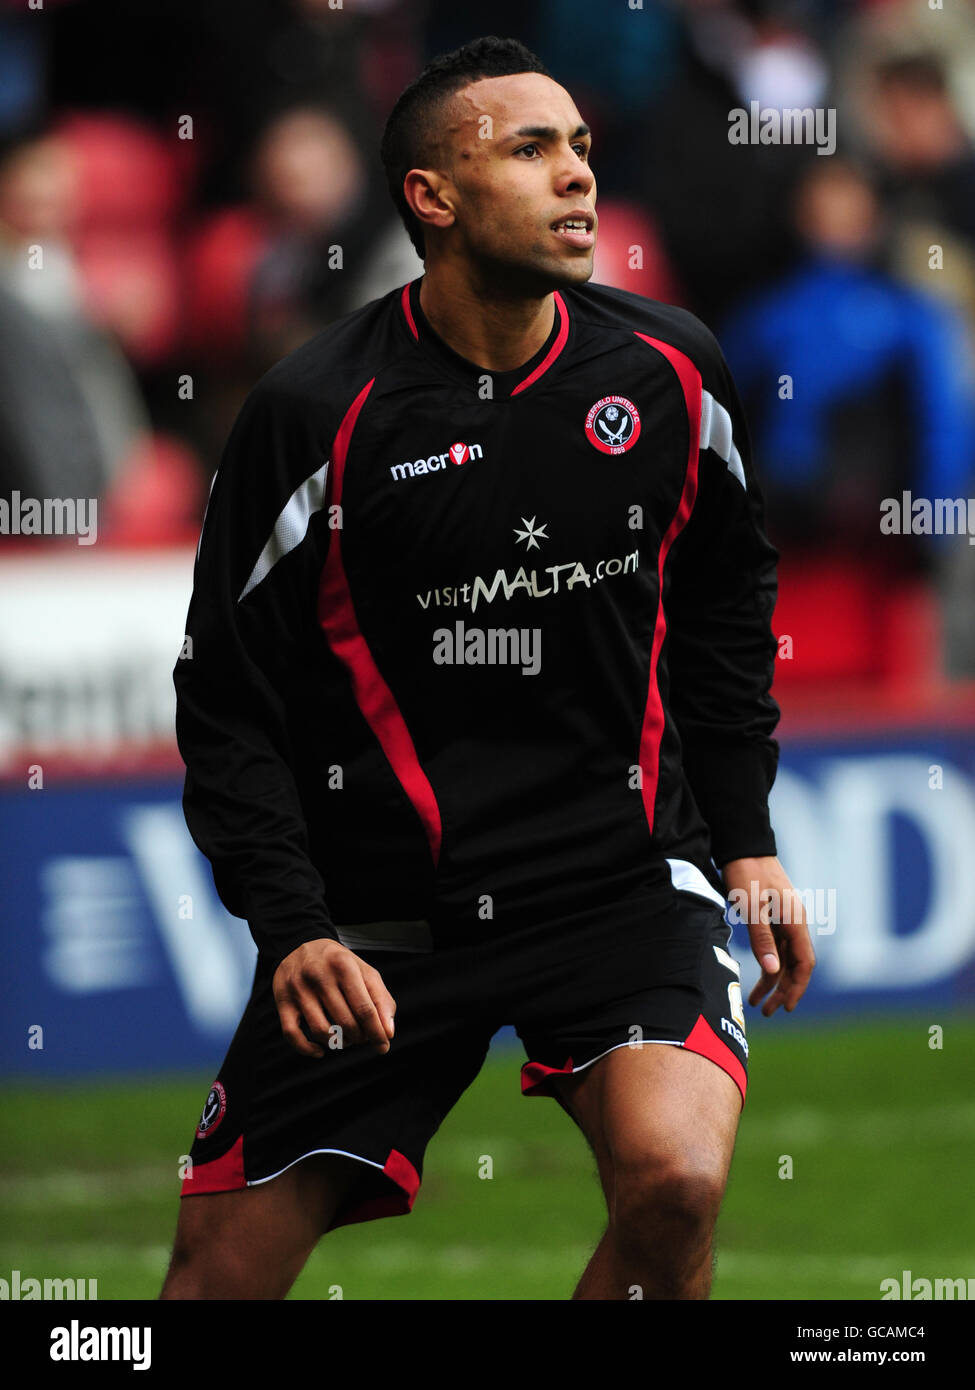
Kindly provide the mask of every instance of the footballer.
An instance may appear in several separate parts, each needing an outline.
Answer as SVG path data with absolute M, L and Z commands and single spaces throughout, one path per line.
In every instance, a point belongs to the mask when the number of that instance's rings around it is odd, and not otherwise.
M 410 1210 L 420 1191 L 427 1143 L 480 1069 L 497 1028 L 513 1024 L 523 1046 L 522 1093 L 556 1100 L 592 1147 L 606 1201 L 606 1228 L 574 1291 L 577 1299 L 707 1299 L 715 1231 L 746 1091 L 749 1042 L 725 902 L 732 891 L 764 906 L 790 897 L 767 809 L 778 758 L 773 680 L 775 565 L 739 398 L 714 336 L 689 312 L 591 282 L 598 221 L 589 131 L 570 95 L 518 41 L 484 37 L 436 60 L 402 93 L 388 119 L 381 150 L 392 197 L 425 266 L 423 276 L 337 321 L 278 363 L 250 391 L 228 439 L 204 518 L 187 627 L 193 657 L 176 662 L 177 734 L 186 766 L 184 813 L 228 910 L 246 920 L 259 950 L 252 993 L 196 1127 L 163 1299 L 283 1299 L 323 1233 Z M 745 924 L 761 973 L 749 1000 L 765 1014 L 796 1008 L 815 961 L 803 914 L 761 911 Z

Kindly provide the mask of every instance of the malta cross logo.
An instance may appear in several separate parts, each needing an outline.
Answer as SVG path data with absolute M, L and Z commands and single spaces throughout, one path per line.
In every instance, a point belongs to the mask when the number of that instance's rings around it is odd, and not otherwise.
M 585 432 L 591 443 L 603 453 L 618 454 L 628 451 L 637 442 L 640 432 L 640 414 L 634 403 L 627 398 L 619 395 L 612 395 L 599 400 L 590 408 L 585 421 Z
M 530 519 L 521 518 L 523 525 L 526 529 L 513 528 L 516 536 L 516 543 L 527 542 L 526 549 L 539 548 L 539 539 L 545 540 L 549 539 L 546 529 L 548 523 L 543 523 L 536 527 L 536 517 L 534 516 Z

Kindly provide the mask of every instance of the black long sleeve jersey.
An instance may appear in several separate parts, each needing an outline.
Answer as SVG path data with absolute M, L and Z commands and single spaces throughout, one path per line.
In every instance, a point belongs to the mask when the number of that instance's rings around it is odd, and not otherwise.
M 556 292 L 552 334 L 533 359 L 514 371 L 489 373 L 455 354 L 424 319 L 417 280 L 336 322 L 269 370 L 245 399 L 215 477 L 201 535 L 184 647 L 175 669 L 178 742 L 187 767 L 184 813 L 229 911 L 247 919 L 260 951 L 277 962 L 306 940 L 341 936 L 341 924 L 387 921 L 529 921 L 665 882 L 721 900 L 716 869 L 732 858 L 776 853 L 767 806 L 778 757 L 772 684 L 776 552 L 768 541 L 740 403 L 714 336 L 689 312 L 595 284 Z

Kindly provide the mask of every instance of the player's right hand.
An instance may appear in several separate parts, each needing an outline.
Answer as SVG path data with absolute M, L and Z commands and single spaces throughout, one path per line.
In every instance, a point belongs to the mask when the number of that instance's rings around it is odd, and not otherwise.
M 388 1051 L 394 1032 L 395 1003 L 377 970 L 330 937 L 303 944 L 282 960 L 273 975 L 272 989 L 284 1036 L 301 1055 L 322 1057 L 326 1050 L 370 1041 L 381 1055 Z

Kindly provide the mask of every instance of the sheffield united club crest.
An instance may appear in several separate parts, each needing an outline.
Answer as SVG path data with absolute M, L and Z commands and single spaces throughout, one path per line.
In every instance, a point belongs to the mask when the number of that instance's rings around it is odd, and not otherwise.
M 197 1139 L 204 1139 L 213 1133 L 221 1122 L 226 1112 L 227 1101 L 226 1092 L 220 1081 L 215 1081 L 208 1094 L 196 1133 Z
M 585 420 L 585 432 L 590 442 L 600 451 L 609 454 L 619 454 L 627 451 L 636 443 L 640 433 L 640 416 L 637 407 L 627 398 L 616 394 L 600 399 L 590 409 Z

